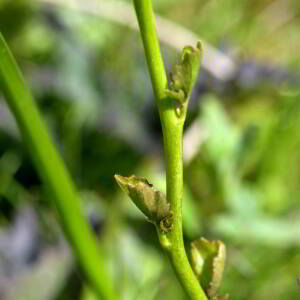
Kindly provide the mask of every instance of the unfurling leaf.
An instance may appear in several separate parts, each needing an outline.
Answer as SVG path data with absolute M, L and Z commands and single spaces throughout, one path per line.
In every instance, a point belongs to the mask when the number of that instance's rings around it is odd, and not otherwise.
M 201 238 L 191 243 L 191 256 L 192 266 L 195 273 L 201 285 L 204 289 L 209 299 L 216 300 L 226 299 L 227 296 L 217 296 L 218 290 L 221 283 L 224 269 L 226 253 L 226 249 L 224 243 L 218 240 L 214 241 L 209 241 L 204 238 Z
M 166 91 L 167 95 L 177 100 L 182 104 L 188 100 L 191 94 L 192 90 L 197 78 L 200 68 L 200 64 L 202 56 L 202 47 L 199 41 L 196 48 L 189 46 L 184 47 L 181 53 L 180 62 L 172 67 L 172 71 L 170 75 L 171 79 L 171 84 L 170 89 Z
M 137 177 L 133 175 L 129 177 L 124 177 L 119 175 L 115 175 L 115 178 L 118 184 L 121 188 L 131 199 L 138 208 L 148 217 L 149 221 L 159 226 L 160 230 L 166 231 L 171 228 L 172 224 L 171 221 L 171 217 L 170 204 L 167 202 L 166 197 L 163 193 L 155 189 L 145 178 Z

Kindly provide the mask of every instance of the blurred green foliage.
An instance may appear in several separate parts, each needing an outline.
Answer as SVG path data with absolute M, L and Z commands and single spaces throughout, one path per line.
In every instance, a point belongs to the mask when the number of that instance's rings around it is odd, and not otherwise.
M 106 20 L 62 7 L 42 4 L 37 1 L 19 1 L 0 0 L 0 28 L 14 53 L 31 87 L 54 138 L 83 196 L 83 207 L 91 222 L 99 233 L 99 244 L 115 277 L 116 284 L 124 299 L 166 299 L 179 300 L 185 297 L 159 246 L 155 230 L 127 198 L 119 192 L 112 176 L 116 173 L 146 177 L 158 188 L 164 187 L 161 133 L 140 38 L 137 33 Z M 196 89 L 186 128 L 186 133 L 196 123 L 199 128 L 193 138 L 197 139 L 203 132 L 205 137 L 192 158 L 185 166 L 184 231 L 187 248 L 190 241 L 201 236 L 224 240 L 229 251 L 221 293 L 229 293 L 232 300 L 299 299 L 300 289 L 296 278 L 300 276 L 300 152 L 300 85 L 291 84 L 287 75 L 282 81 L 256 82 L 254 77 L 246 77 L 244 86 L 235 82 L 222 83 L 230 87 L 221 93 L 217 82 L 205 75 L 206 89 Z M 94 300 L 93 293 L 85 287 L 75 262 L 71 263 L 65 251 L 55 213 L 24 148 L 12 117 L 1 98 L 0 104 L 0 254 L 5 252 L 3 233 L 13 235 L 16 218 L 24 206 L 29 205 L 36 211 L 41 234 L 38 242 L 39 256 L 32 262 L 18 268 L 23 271 L 8 277 L 3 270 L 7 262 L 0 257 L 0 292 L 4 299 L 79 299 Z M 165 17 L 188 28 L 234 57 L 237 63 L 253 61 L 264 66 L 274 66 L 273 72 L 300 72 L 299 1 L 262 0 L 236 1 L 178 1 L 154 1 L 155 10 Z M 163 46 L 166 63 L 173 62 L 177 54 L 174 50 Z M 38 287 L 49 281 L 49 289 L 41 295 Z M 47 270 L 48 277 L 42 277 L 43 270 Z M 11 286 L 18 292 L 13 294 Z

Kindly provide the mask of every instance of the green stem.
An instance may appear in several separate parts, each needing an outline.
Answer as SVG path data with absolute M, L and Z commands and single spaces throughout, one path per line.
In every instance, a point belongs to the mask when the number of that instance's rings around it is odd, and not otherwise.
M 172 220 L 172 229 L 167 234 L 167 238 L 169 242 L 165 243 L 165 234 L 159 233 L 162 244 L 167 250 L 173 267 L 178 278 L 183 288 L 192 300 L 207 300 L 206 296 L 190 266 L 184 247 L 182 227 L 182 209 L 183 187 L 183 128 L 186 112 L 180 117 L 176 116 L 174 100 L 166 97 L 167 79 L 157 37 L 154 17 L 151 0 L 134 0 L 134 3 L 147 60 L 149 70 L 160 116 L 163 131 L 165 159 L 166 165 L 167 199 L 170 204 L 173 215 Z
M 153 87 L 156 96 L 157 102 L 165 97 L 165 91 L 168 83 L 163 61 L 161 54 L 160 47 L 157 37 L 156 30 L 156 25 L 152 7 L 152 0 L 134 0 L 135 9 L 137 16 L 141 33 L 142 38 L 147 61 L 152 83 Z
M 117 297 L 112 286 L 112 281 L 105 270 L 104 262 L 97 247 L 97 241 L 84 217 L 81 212 L 80 201 L 79 196 L 67 171 L 62 160 L 56 150 L 46 128 L 30 92 L 25 83 L 21 73 L 1 33 L 0 34 L 0 86 L 3 90 L 9 106 L 15 117 L 24 140 L 28 146 L 29 152 L 42 179 L 48 188 L 55 203 L 61 219 L 63 227 L 69 239 L 81 266 L 87 278 L 101 299 L 114 300 L 118 298 Z
M 164 143 L 166 167 L 167 193 L 167 198 L 171 205 L 171 209 L 173 213 L 173 227 L 169 234 L 170 244 L 169 255 L 174 269 L 184 289 L 192 300 L 203 300 L 207 298 L 198 281 L 189 263 L 184 247 L 182 227 L 182 211 L 183 189 L 183 146 L 182 142 L 183 126 L 180 124 L 163 124 Z

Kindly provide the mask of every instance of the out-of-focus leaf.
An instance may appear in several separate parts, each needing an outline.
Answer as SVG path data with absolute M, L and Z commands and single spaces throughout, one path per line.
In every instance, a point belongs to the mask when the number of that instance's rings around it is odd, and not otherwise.
M 228 216 L 225 215 L 215 218 L 214 229 L 218 232 L 238 242 L 249 243 L 259 243 L 268 246 L 275 246 L 281 248 L 283 248 L 300 245 L 300 222 L 297 220 L 294 221 L 290 220 L 274 219 L 263 215 L 251 218 L 244 218 L 237 216 Z
M 85 286 L 83 288 L 82 294 L 80 299 L 83 300 L 98 300 L 98 299 L 97 295 L 93 292 L 94 291 L 89 288 L 91 287 Z
M 117 230 L 119 234 L 114 237 L 110 236 L 110 243 L 114 243 L 111 247 L 114 255 L 112 263 L 112 267 L 114 270 L 118 284 L 118 288 L 122 296 L 122 300 L 139 299 L 141 295 L 146 294 L 147 290 L 152 294 L 156 289 L 156 288 L 153 288 L 153 284 L 158 282 L 161 277 L 164 266 L 164 259 L 160 252 L 155 249 L 154 247 L 146 245 L 135 235 L 135 233 L 128 228 L 124 222 Z M 160 285 L 156 284 L 157 288 L 160 289 Z
M 204 145 L 205 154 L 212 164 L 216 171 L 217 179 L 222 190 L 223 197 L 225 202 L 231 210 L 239 214 L 243 214 L 248 216 L 256 213 L 257 205 L 257 194 L 249 188 L 244 186 L 238 172 L 238 153 L 240 145 L 242 141 L 241 134 L 237 127 L 230 122 L 224 109 L 217 99 L 211 96 L 209 96 L 205 101 L 202 107 L 202 112 L 201 121 L 208 133 L 208 137 Z

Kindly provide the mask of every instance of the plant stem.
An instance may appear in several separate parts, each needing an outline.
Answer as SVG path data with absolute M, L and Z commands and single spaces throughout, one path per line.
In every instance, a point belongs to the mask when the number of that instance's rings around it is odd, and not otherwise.
M 207 298 L 190 266 L 185 250 L 184 246 L 182 228 L 182 211 L 183 189 L 183 147 L 182 140 L 183 128 L 182 124 L 164 124 L 163 127 L 166 168 L 167 192 L 167 198 L 171 205 L 171 209 L 173 213 L 173 227 L 169 235 L 171 245 L 169 255 L 176 274 L 189 297 L 194 300 L 203 300 Z
M 134 0 L 135 9 L 137 16 L 144 47 L 146 57 L 150 74 L 153 87 L 156 96 L 157 102 L 165 98 L 165 90 L 168 84 L 163 61 L 160 50 L 160 46 L 157 38 L 156 29 L 155 19 L 153 13 L 152 4 L 152 0 Z
M 190 266 L 184 247 L 182 227 L 182 209 L 183 187 L 183 127 L 186 114 L 186 109 L 182 117 L 178 117 L 175 112 L 174 100 L 166 97 L 167 78 L 159 45 L 156 33 L 155 19 L 153 13 L 151 0 L 134 0 L 135 8 L 139 24 L 149 70 L 160 116 L 163 132 L 166 169 L 167 200 L 170 204 L 173 215 L 172 220 L 172 228 L 167 235 L 169 242 L 169 246 L 165 247 L 168 251 L 171 262 L 177 276 L 183 288 L 191 300 L 207 300 L 206 296 Z M 165 239 L 160 237 L 161 241 Z
M 0 87 L 2 88 L 7 101 L 15 117 L 24 140 L 28 146 L 29 152 L 41 177 L 49 190 L 58 210 L 63 227 L 85 274 L 92 286 L 98 294 L 100 298 L 108 300 L 115 300 L 117 297 L 112 286 L 112 281 L 105 270 L 104 261 L 99 252 L 96 239 L 84 217 L 81 212 L 79 196 L 67 171 L 61 158 L 55 148 L 48 132 L 30 92 L 25 83 L 21 73 L 1 33 L 0 34 Z

